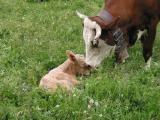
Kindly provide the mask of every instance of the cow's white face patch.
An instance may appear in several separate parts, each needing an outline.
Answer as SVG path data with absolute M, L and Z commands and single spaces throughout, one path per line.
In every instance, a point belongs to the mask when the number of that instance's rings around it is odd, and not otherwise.
M 109 55 L 111 51 L 114 47 L 114 46 L 107 45 L 103 40 L 99 39 L 98 40 L 99 42 L 98 47 L 93 47 L 91 41 L 93 41 L 96 35 L 95 31 L 95 27 L 98 26 L 99 26 L 96 22 L 92 21 L 87 17 L 84 20 L 83 38 L 84 38 L 86 50 L 86 63 L 92 66 L 93 67 L 97 67 L 102 61 L 102 59 L 103 61 L 105 57 Z

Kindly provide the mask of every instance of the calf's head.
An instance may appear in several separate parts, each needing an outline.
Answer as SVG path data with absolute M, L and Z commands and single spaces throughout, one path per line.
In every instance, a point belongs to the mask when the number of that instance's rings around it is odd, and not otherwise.
M 91 66 L 87 64 L 86 64 L 84 55 L 79 54 L 75 54 L 71 51 L 67 50 L 66 53 L 69 59 L 72 63 L 73 68 L 72 66 L 72 68 L 75 70 L 73 71 L 77 73 L 75 74 L 85 75 L 89 75 L 91 70 Z
M 77 15 L 82 19 L 83 25 L 83 37 L 85 44 L 86 59 L 85 59 L 87 64 L 93 67 L 97 67 L 108 54 L 109 56 L 110 51 L 115 47 L 113 46 L 109 46 L 111 45 L 106 44 L 106 42 L 100 38 L 102 32 L 102 28 L 101 27 L 97 22 L 90 19 L 90 17 L 89 17 L 78 12 L 77 11 Z

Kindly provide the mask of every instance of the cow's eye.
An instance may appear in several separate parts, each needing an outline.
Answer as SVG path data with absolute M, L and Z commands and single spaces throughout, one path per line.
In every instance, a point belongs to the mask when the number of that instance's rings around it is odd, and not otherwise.
M 96 29 L 93 29 L 94 34 L 96 35 Z

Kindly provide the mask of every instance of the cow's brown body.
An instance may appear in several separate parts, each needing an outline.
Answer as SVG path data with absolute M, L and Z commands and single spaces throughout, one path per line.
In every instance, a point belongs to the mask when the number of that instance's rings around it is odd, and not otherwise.
M 97 22 L 101 26 L 102 30 L 101 38 L 104 40 L 106 39 L 105 37 L 109 38 L 107 42 L 108 44 L 113 45 L 117 43 L 113 40 L 112 36 L 109 36 L 109 31 L 113 31 L 119 28 L 122 30 L 125 35 L 125 37 L 124 35 L 125 40 L 122 47 L 115 52 L 117 62 L 122 62 L 123 59 L 121 55 L 122 55 L 123 51 L 127 49 L 128 46 L 132 46 L 136 42 L 138 30 L 142 30 L 146 29 L 148 34 L 146 35 L 148 36 L 142 36 L 141 41 L 143 45 L 143 55 L 146 63 L 152 54 L 152 49 L 156 33 L 156 28 L 158 23 L 160 19 L 160 0 L 105 0 L 105 4 L 103 8 L 103 10 L 107 11 L 115 18 L 119 18 L 119 20 L 115 23 L 111 25 L 108 24 L 108 26 L 104 25 L 103 23 L 98 21 L 98 18 L 94 17 L 91 17 L 92 20 Z

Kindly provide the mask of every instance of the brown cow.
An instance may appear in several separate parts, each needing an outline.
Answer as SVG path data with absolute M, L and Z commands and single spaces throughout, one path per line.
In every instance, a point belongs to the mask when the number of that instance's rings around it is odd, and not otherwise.
M 78 12 L 77 13 L 80 18 L 83 19 L 84 24 L 83 37 L 85 41 L 86 49 L 86 62 L 90 65 L 95 67 L 101 63 L 101 62 L 110 51 L 113 47 L 114 45 L 116 46 L 115 50 L 116 62 L 118 63 L 122 63 L 128 56 L 127 48 L 130 46 L 134 45 L 137 39 L 137 34 L 139 30 L 145 30 L 147 31 L 147 35 L 142 35 L 141 40 L 143 48 L 143 54 L 147 67 L 150 67 L 150 64 L 152 53 L 153 44 L 155 39 L 157 25 L 160 19 L 160 0 L 105 0 L 105 5 L 97 16 L 89 17 L 82 14 Z M 103 44 L 106 43 L 106 45 Z

